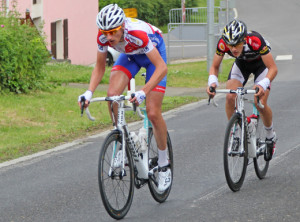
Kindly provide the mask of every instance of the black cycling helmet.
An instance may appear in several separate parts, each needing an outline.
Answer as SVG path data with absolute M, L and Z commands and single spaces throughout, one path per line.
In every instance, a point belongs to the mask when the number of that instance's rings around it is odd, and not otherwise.
M 235 19 L 225 26 L 223 31 L 222 38 L 225 42 L 226 44 L 231 45 L 235 45 L 243 41 L 247 34 L 247 28 L 244 22 L 240 21 Z

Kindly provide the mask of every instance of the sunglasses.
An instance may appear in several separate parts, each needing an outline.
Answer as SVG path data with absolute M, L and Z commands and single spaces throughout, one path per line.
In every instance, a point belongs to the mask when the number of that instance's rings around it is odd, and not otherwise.
M 106 37 L 108 34 L 112 35 L 117 34 L 115 33 L 123 27 L 121 26 L 118 27 L 113 29 L 108 30 L 104 30 L 100 29 L 100 30 Z
M 229 48 L 237 47 L 243 45 L 244 43 L 245 42 L 240 42 L 240 43 L 233 45 L 226 44 L 228 47 Z

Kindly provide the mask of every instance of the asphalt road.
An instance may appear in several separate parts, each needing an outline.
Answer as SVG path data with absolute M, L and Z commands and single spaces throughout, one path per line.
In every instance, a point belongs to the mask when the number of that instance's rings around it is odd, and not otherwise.
M 252 165 L 249 166 L 244 184 L 241 190 L 235 193 L 229 190 L 226 183 L 223 170 L 222 151 L 225 128 L 227 122 L 224 109 L 224 97 L 220 96 L 216 99 L 220 107 L 207 106 L 205 101 L 186 106 L 168 113 L 165 116 L 173 144 L 175 165 L 174 174 L 174 184 L 168 200 L 162 204 L 156 203 L 152 198 L 147 187 L 135 191 L 133 203 L 129 212 L 123 221 L 209 221 L 242 221 L 299 221 L 300 215 L 300 139 L 299 135 L 300 85 L 297 62 L 300 61 L 299 50 L 300 31 L 298 21 L 298 14 L 300 10 L 300 4 L 298 0 L 283 1 L 279 0 L 254 0 L 250 1 L 238 0 L 237 5 L 239 17 L 247 23 L 249 28 L 257 31 L 263 34 L 271 44 L 274 58 L 284 55 L 284 60 L 276 60 L 279 71 L 276 79 L 272 84 L 272 89 L 269 103 L 273 110 L 274 124 L 279 140 L 277 144 L 277 157 L 271 161 L 267 176 L 263 181 L 256 178 Z M 101 134 L 97 137 L 88 138 L 78 142 L 74 146 L 13 165 L 0 168 L 0 221 L 31 221 L 68 221 L 77 222 L 113 221 L 106 212 L 101 202 L 98 188 L 97 175 L 97 166 L 99 150 L 105 135 Z M 139 124 L 132 125 L 133 130 L 138 128 Z M 288 59 L 287 55 L 292 55 L 292 60 Z

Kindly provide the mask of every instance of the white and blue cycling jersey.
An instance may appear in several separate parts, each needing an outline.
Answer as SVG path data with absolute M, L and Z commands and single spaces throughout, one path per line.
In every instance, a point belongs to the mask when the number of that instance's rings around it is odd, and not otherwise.
M 162 32 L 156 27 L 152 25 L 141 20 L 130 18 L 126 18 L 124 24 L 125 22 L 124 33 L 124 41 L 120 42 L 115 46 L 111 46 L 105 35 L 103 35 L 100 30 L 97 38 L 98 48 L 99 52 L 106 52 L 109 45 L 110 46 L 121 53 L 119 57 L 113 66 L 112 71 L 119 70 L 123 72 L 127 75 L 129 79 L 134 78 L 142 66 L 146 69 L 146 82 L 150 79 L 155 69 L 155 67 L 148 58 L 146 54 L 152 51 L 156 47 L 164 61 L 167 62 L 165 45 L 161 34 Z M 161 82 L 152 90 L 154 91 L 165 92 L 166 84 L 167 77 L 165 76 Z

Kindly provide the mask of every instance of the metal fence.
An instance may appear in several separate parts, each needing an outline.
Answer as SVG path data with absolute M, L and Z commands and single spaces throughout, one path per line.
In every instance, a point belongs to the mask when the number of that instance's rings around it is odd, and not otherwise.
M 207 7 L 197 7 L 195 8 L 186 8 L 185 11 L 185 19 L 184 23 L 191 23 L 206 24 L 207 22 Z M 183 23 L 182 18 L 182 9 L 180 8 L 176 8 L 178 9 L 171 9 L 169 12 L 169 19 L 170 23 Z M 215 7 L 215 23 L 218 23 L 218 12 L 220 9 L 220 7 Z
M 172 9 L 169 12 L 169 16 L 168 33 L 167 37 L 168 41 L 168 50 L 167 48 L 168 61 L 172 60 L 193 58 L 198 57 L 202 58 L 207 56 L 207 39 L 208 35 L 207 20 L 207 7 L 198 7 L 194 8 L 185 8 L 185 18 L 182 17 L 182 8 Z M 215 42 L 219 37 L 222 29 L 230 20 L 234 18 L 234 6 L 235 0 L 224 0 L 220 2 L 220 7 L 214 7 L 214 26 Z

